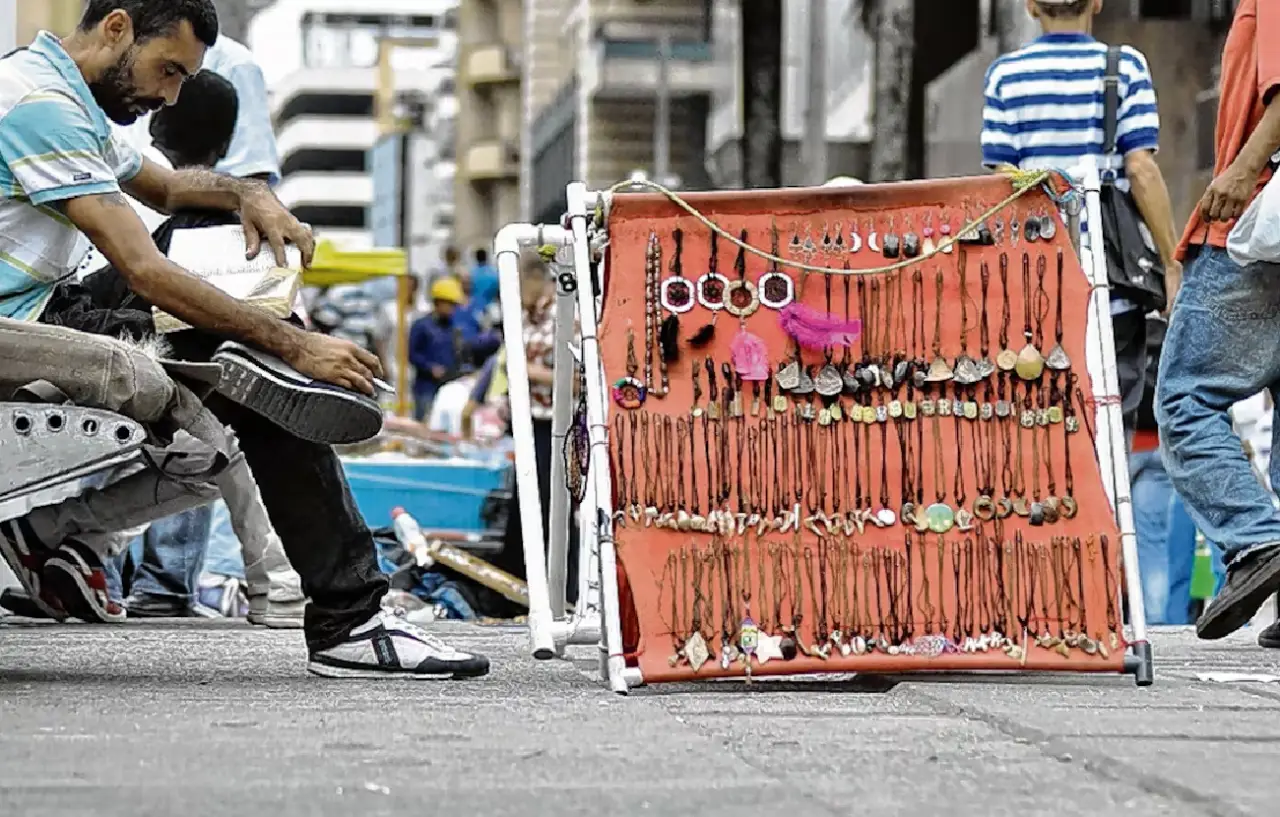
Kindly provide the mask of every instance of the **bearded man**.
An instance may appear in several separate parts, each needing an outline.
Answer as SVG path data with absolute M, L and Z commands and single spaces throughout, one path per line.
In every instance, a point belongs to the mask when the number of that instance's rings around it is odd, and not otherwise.
M 450 648 L 380 605 L 389 585 L 376 564 L 373 538 L 355 506 L 337 454 L 315 434 L 316 416 L 341 417 L 371 402 L 381 366 L 376 356 L 344 340 L 313 333 L 232 298 L 165 258 L 121 190 L 161 213 L 194 210 L 236 212 L 244 226 L 250 258 L 267 242 L 279 266 L 286 266 L 285 242 L 296 244 L 309 264 L 315 241 L 261 181 L 228 177 L 202 168 L 166 169 L 148 160 L 112 134 L 108 119 L 125 126 L 177 99 L 185 81 L 200 70 L 207 48 L 218 40 L 218 19 L 212 0 L 89 0 L 77 30 L 64 40 L 42 31 L 31 46 L 0 61 L 0 316 L 97 332 L 51 304 L 56 288 L 63 296 L 90 240 L 119 274 L 122 291 L 93 307 L 118 310 L 128 298 L 137 312 L 149 317 L 152 305 L 183 320 L 201 335 L 204 358 L 222 363 L 225 392 L 212 394 L 206 404 L 219 421 L 234 428 L 270 516 L 310 599 L 304 625 L 312 673 L 328 676 L 444 678 L 487 674 L 488 659 Z M 81 531 L 38 526 L 30 517 L 3 526 L 0 550 L 34 599 L 42 599 L 42 581 L 73 590 L 78 583 L 45 574 L 45 566 L 66 572 L 55 551 Z M 60 521 L 112 531 L 102 520 L 77 520 L 66 514 Z M 72 593 L 58 593 L 65 612 Z

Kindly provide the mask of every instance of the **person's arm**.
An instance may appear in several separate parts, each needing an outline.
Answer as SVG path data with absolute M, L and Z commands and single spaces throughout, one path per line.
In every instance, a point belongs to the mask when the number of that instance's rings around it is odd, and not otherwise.
M 1198 206 L 1202 214 L 1209 221 L 1229 221 L 1239 217 L 1256 191 L 1258 179 L 1273 154 L 1280 149 L 1280 105 L 1273 104 L 1280 87 L 1280 5 L 1265 2 L 1258 4 L 1256 12 L 1255 54 L 1251 55 L 1256 61 L 1258 94 L 1266 106 L 1264 116 L 1231 164 L 1210 183 Z M 1224 72 L 1230 68 L 1224 63 Z
M 1166 312 L 1172 304 L 1181 283 L 1181 266 L 1175 256 L 1177 236 L 1168 189 L 1162 173 L 1154 157 L 1158 149 L 1160 125 L 1157 98 L 1145 59 L 1138 51 L 1126 48 L 1123 53 L 1120 70 L 1125 80 L 1124 95 L 1117 110 L 1116 149 L 1124 158 L 1125 176 L 1129 181 L 1134 202 L 1151 234 L 1164 267 L 1167 303 Z
M 286 266 L 285 244 L 292 243 L 301 251 L 304 266 L 310 264 L 314 250 L 314 238 L 309 230 L 294 218 L 265 183 L 256 180 L 235 178 L 200 168 L 170 170 L 144 158 L 140 170 L 123 184 L 124 190 L 152 208 L 170 213 L 180 209 L 207 209 L 239 212 L 246 236 L 246 257 L 253 258 L 258 254 L 264 239 L 271 246 L 277 265 Z
M 1016 140 L 1017 124 L 1006 108 L 1000 89 L 1000 61 L 996 60 L 988 69 L 984 82 L 983 126 L 980 137 L 983 163 L 986 168 L 998 171 L 1010 166 L 1017 167 L 1021 159 Z
M 473 415 L 478 408 L 485 404 L 487 395 L 491 386 L 499 355 L 495 354 L 488 358 L 470 393 L 469 398 L 462 411 L 461 420 L 461 435 L 465 438 L 473 437 Z
M 246 62 L 234 65 L 225 72 L 225 77 L 235 88 L 239 103 L 238 113 L 231 143 L 226 155 L 216 168 L 219 172 L 238 177 L 260 177 L 271 186 L 279 181 L 280 171 L 277 143 L 271 122 L 268 95 L 262 70 L 257 64 Z

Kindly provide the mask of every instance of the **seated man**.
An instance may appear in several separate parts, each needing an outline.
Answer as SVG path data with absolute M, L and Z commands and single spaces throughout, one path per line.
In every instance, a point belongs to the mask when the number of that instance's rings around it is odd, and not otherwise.
M 267 351 L 307 378 L 302 384 L 245 352 L 241 368 L 270 382 L 270 394 L 337 395 L 339 387 L 372 396 L 381 367 L 376 357 L 344 341 L 312 333 L 235 300 L 168 261 L 119 191 L 122 185 L 132 195 L 158 210 L 237 211 L 246 229 L 249 256 L 256 255 L 264 236 L 282 266 L 286 240 L 298 244 L 309 262 L 314 240 L 262 183 L 233 179 L 200 169 L 164 170 L 111 137 L 105 117 L 127 125 L 143 112 L 176 101 L 184 79 L 198 71 L 206 48 L 217 38 L 217 17 L 211 0 L 90 0 L 76 32 L 62 41 L 43 32 L 29 49 L 0 62 L 0 173 L 6 193 L 0 203 L 0 314 L 27 320 L 57 321 L 46 309 L 56 284 L 74 267 L 85 235 L 103 252 L 127 290 L 117 303 L 95 302 L 100 308 L 120 308 L 126 299 L 144 316 L 153 304 L 202 331 L 182 345 L 189 356 L 207 356 L 227 336 L 253 348 Z M 215 393 L 206 403 L 221 422 L 233 427 L 280 537 L 310 599 L 304 624 L 312 673 L 345 677 L 455 677 L 487 674 L 488 659 L 454 650 L 380 606 L 388 584 L 377 567 L 373 539 L 355 506 L 334 450 L 289 432 L 300 403 L 268 400 L 256 403 L 258 414 Z M 24 539 L 25 569 L 58 542 L 60 530 Z

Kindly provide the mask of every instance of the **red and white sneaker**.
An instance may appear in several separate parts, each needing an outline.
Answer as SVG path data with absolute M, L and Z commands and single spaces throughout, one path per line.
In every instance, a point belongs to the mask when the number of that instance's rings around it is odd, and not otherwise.
M 56 552 L 40 542 L 23 518 L 0 522 L 0 552 L 22 586 L 31 602 L 47 617 L 60 621 L 65 620 L 68 615 L 58 600 L 45 585 L 43 570 L 47 562 Z
M 68 540 L 51 554 L 44 563 L 42 574 L 46 596 L 52 595 L 68 615 L 89 623 L 118 623 L 127 619 L 124 607 L 108 598 L 106 574 L 100 557 L 89 547 L 75 540 Z

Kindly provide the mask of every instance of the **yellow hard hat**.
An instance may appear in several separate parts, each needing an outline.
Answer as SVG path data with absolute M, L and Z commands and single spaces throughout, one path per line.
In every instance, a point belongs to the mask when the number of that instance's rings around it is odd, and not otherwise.
M 430 296 L 433 301 L 443 301 L 461 305 L 465 302 L 465 296 L 460 282 L 455 278 L 450 277 L 440 279 L 433 283 L 430 292 Z

